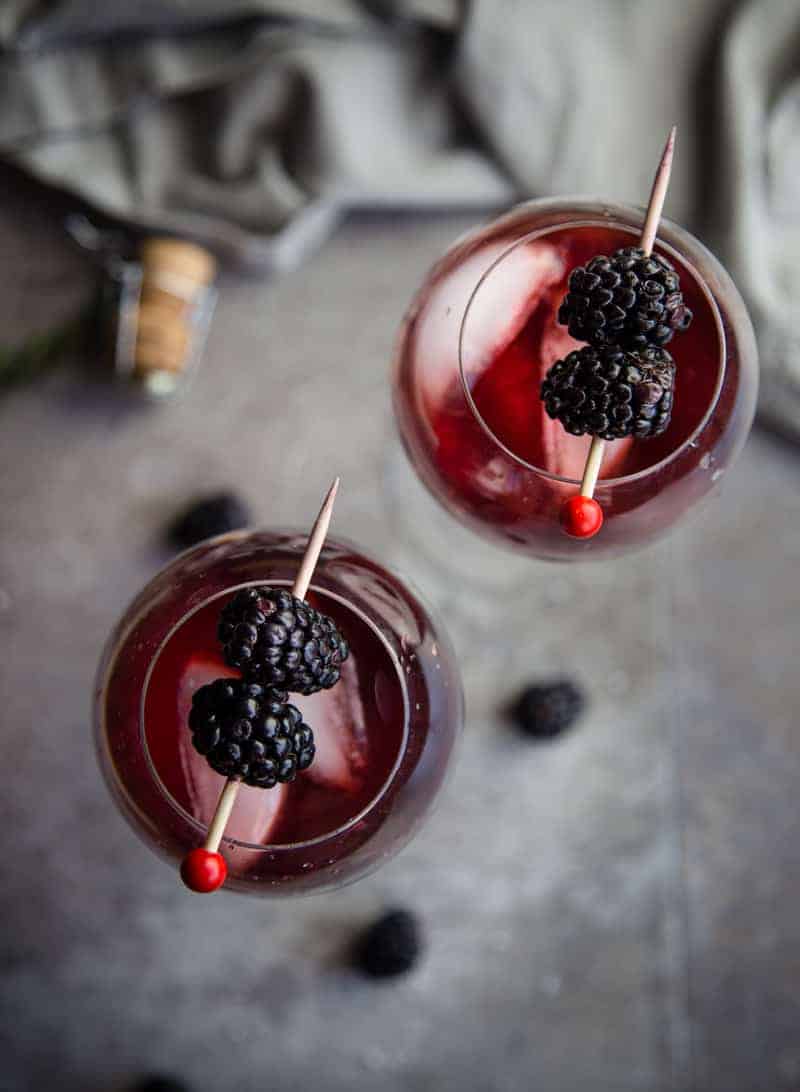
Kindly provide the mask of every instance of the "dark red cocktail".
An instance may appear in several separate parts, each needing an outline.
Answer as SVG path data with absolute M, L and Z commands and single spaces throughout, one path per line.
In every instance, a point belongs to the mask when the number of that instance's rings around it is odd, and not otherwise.
M 450 648 L 417 599 L 396 578 L 348 546 L 329 541 L 322 553 L 307 601 L 332 617 L 351 647 L 340 681 L 333 689 L 291 699 L 313 728 L 317 751 L 313 765 L 293 782 L 267 790 L 242 785 L 221 847 L 228 863 L 228 887 L 268 894 L 303 892 L 350 882 L 391 856 L 410 838 L 441 787 L 461 721 L 460 683 Z M 224 662 L 216 631 L 220 609 L 236 589 L 251 583 L 290 587 L 306 542 L 303 536 L 265 532 L 214 539 L 181 556 L 152 582 L 129 608 L 107 647 L 98 676 L 97 727 L 101 763 L 112 791 L 128 819 L 151 846 L 175 860 L 202 842 L 224 781 L 193 748 L 187 722 L 193 692 L 214 679 L 235 674 Z
M 577 490 L 591 438 L 572 436 L 546 415 L 538 390 L 548 367 L 579 345 L 556 320 L 571 270 L 598 254 L 637 244 L 642 212 L 575 201 L 539 201 L 525 205 L 456 245 L 432 271 L 408 313 L 402 329 L 396 361 L 395 408 L 402 438 L 421 479 L 448 509 L 484 536 L 543 558 L 607 557 L 657 538 L 711 491 L 740 449 L 752 423 L 757 386 L 757 359 L 751 324 L 736 289 L 716 259 L 685 231 L 663 221 L 655 248 L 677 266 L 685 299 L 695 316 L 690 329 L 669 345 L 678 368 L 672 422 L 664 435 L 650 441 L 622 440 L 608 443 L 596 494 L 606 518 L 598 538 L 583 542 L 563 535 L 558 519 L 562 503 Z

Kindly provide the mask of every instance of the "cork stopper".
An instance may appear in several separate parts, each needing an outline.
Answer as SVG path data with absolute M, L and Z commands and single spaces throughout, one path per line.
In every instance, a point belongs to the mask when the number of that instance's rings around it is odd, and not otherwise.
M 211 283 L 216 273 L 216 262 L 213 256 L 202 247 L 182 240 L 164 237 L 152 237 L 144 241 L 141 248 L 141 261 L 144 269 L 152 271 L 157 275 L 170 275 L 184 279 L 191 284 L 203 285 Z
M 134 376 L 154 394 L 165 394 L 173 390 L 190 363 L 193 345 L 193 325 L 197 308 L 215 276 L 216 264 L 214 257 L 200 246 L 177 239 L 152 236 L 143 243 L 140 254 L 142 275 L 136 326 L 136 338 L 134 356 Z

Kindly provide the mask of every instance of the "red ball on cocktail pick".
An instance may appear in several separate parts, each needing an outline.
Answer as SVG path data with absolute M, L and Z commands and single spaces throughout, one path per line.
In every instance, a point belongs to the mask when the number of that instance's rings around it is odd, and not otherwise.
M 223 788 L 203 846 L 190 851 L 183 860 L 180 872 L 184 883 L 189 889 L 198 893 L 209 893 L 219 888 L 226 878 L 227 868 L 224 859 L 218 850 L 240 786 L 240 781 L 230 777 Z M 299 599 L 305 598 L 329 528 L 339 481 L 338 476 L 331 485 L 310 533 L 305 552 L 292 588 L 292 594 Z
M 602 509 L 598 502 L 592 498 L 578 494 L 564 503 L 560 513 L 560 521 L 565 533 L 572 537 L 583 539 L 593 537 L 601 528 L 603 521 L 603 514 Z
M 596 435 L 592 441 L 585 466 L 579 494 L 565 502 L 561 509 L 560 522 L 566 533 L 579 538 L 593 537 L 601 528 L 603 521 L 602 510 L 593 497 L 604 453 L 605 441 Z M 670 131 L 653 183 L 639 245 L 647 256 L 651 253 L 662 213 L 670 178 L 676 134 L 676 125 Z M 589 500 L 599 511 L 599 520 L 593 507 L 575 503 Z M 582 526 L 594 528 L 580 533 L 577 529 Z M 594 519 L 588 518 L 591 512 Z
M 224 857 L 218 852 L 211 852 L 204 848 L 198 847 L 187 854 L 182 862 L 180 870 L 181 877 L 186 887 L 197 893 L 211 893 L 223 885 L 227 874 L 227 867 Z

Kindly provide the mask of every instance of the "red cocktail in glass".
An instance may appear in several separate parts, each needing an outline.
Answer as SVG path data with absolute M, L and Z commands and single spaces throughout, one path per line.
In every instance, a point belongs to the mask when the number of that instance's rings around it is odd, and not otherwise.
M 228 864 L 227 887 L 264 894 L 301 893 L 346 884 L 378 866 L 410 840 L 440 789 L 462 721 L 461 684 L 449 644 L 418 599 L 398 579 L 348 545 L 329 541 L 321 553 L 307 601 L 332 617 L 351 647 L 340 681 L 332 690 L 290 698 L 314 729 L 317 752 L 313 765 L 293 782 L 267 790 L 242 785 L 221 847 Z M 96 700 L 96 733 L 102 769 L 120 809 L 149 846 L 176 862 L 190 849 L 202 843 L 224 781 L 193 748 L 187 722 L 193 692 L 213 679 L 235 674 L 224 662 L 216 631 L 220 609 L 237 589 L 252 583 L 290 588 L 305 547 L 305 535 L 256 531 L 212 539 L 180 557 L 155 578 L 127 610 L 107 646 L 99 670 Z
M 711 491 L 741 449 L 753 419 L 757 387 L 757 355 L 751 324 L 733 282 L 715 258 L 690 234 L 663 220 L 655 248 L 677 266 L 684 296 L 695 317 L 690 328 L 668 345 L 678 367 L 672 423 L 663 435 L 651 441 L 620 440 L 608 444 L 595 496 L 606 514 L 603 529 L 595 539 L 581 541 L 564 536 L 558 523 L 561 506 L 578 488 L 591 438 L 571 436 L 545 413 L 538 389 L 550 365 L 579 345 L 556 320 L 571 270 L 595 255 L 638 244 L 642 211 L 579 201 L 549 200 L 528 203 L 458 243 L 432 270 L 404 320 L 396 356 L 394 402 L 401 436 L 419 477 L 447 509 L 485 537 L 542 558 L 564 559 L 612 556 L 659 537 Z

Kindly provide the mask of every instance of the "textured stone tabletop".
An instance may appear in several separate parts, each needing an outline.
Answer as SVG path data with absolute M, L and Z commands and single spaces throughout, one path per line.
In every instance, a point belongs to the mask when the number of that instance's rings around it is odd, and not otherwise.
M 559 568 L 523 562 L 472 540 L 422 503 L 391 433 L 387 380 L 391 347 L 399 317 L 426 267 L 468 221 L 454 218 L 351 221 L 307 266 L 268 284 L 225 276 L 205 366 L 183 401 L 165 407 L 139 407 L 76 368 L 0 401 L 0 604 L 4 787 L 0 803 L 4 830 L 2 1090 L 118 1090 L 144 1071 L 173 1071 L 200 1092 L 305 1090 L 643 1092 L 750 1092 L 800 1088 L 800 738 L 796 655 L 800 593 L 800 453 L 756 431 L 717 503 L 657 549 L 605 566 Z M 469 722 L 457 767 L 436 815 L 412 845 L 377 875 L 339 893 L 291 903 L 187 896 L 172 871 L 140 845 L 113 807 L 94 763 L 88 720 L 92 677 L 101 644 L 124 604 L 168 557 L 159 542 L 164 524 L 189 496 L 236 481 L 264 523 L 307 522 L 334 468 L 344 479 L 334 527 L 412 575 L 445 615 L 463 664 Z M 3 341 L 69 310 L 86 290 L 88 271 L 57 234 L 57 218 L 18 192 L 0 211 Z M 428 932 L 428 953 L 416 971 L 398 984 L 366 985 L 341 963 L 353 931 L 387 903 L 416 907 Z M 521 681 L 556 671 L 579 676 L 591 695 L 591 710 L 574 734 L 548 747 L 525 746 L 510 734 L 498 711 Z

